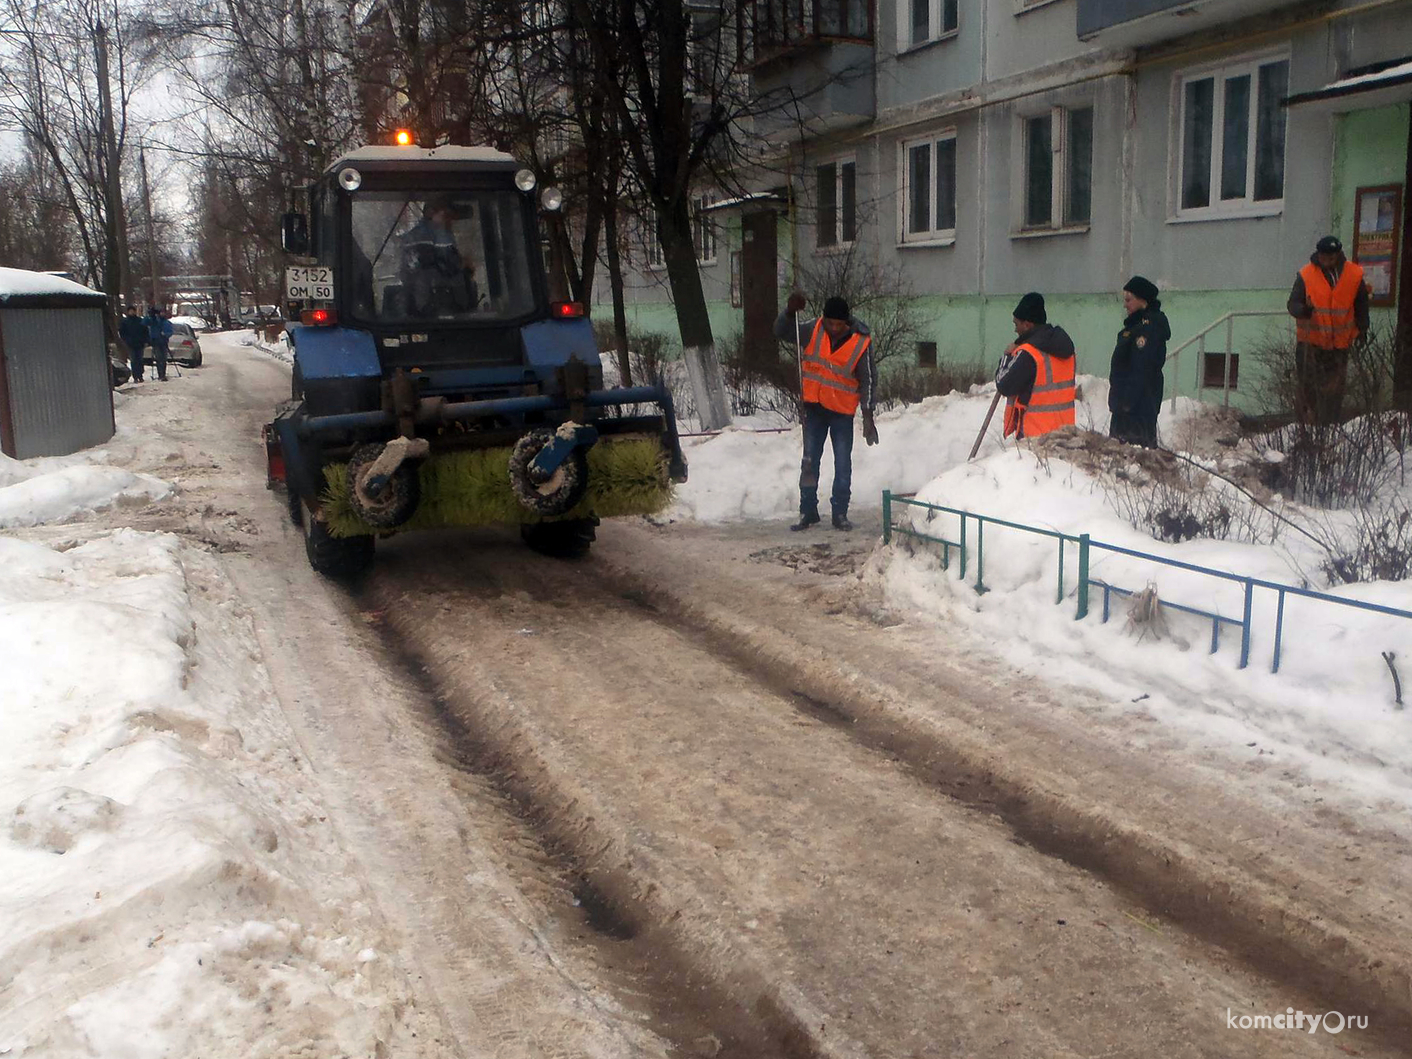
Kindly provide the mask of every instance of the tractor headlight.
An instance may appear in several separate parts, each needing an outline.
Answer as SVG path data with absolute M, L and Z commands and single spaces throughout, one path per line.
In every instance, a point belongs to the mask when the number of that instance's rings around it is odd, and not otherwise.
M 357 191 L 361 184 L 362 179 L 360 172 L 356 169 L 352 167 L 346 167 L 340 171 L 338 178 L 339 183 L 342 188 L 349 192 Z
M 560 210 L 563 204 L 563 195 L 559 188 L 553 187 L 546 187 L 541 191 L 540 198 L 541 205 L 545 210 L 552 211 L 556 211 Z
M 532 191 L 535 187 L 537 182 L 534 173 L 527 168 L 518 170 L 514 177 L 515 184 L 519 190 L 526 193 Z

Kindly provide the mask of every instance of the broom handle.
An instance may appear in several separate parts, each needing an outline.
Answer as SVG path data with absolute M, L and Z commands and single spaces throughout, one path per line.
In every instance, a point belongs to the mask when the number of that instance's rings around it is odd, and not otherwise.
M 998 389 L 990 405 L 984 421 L 974 443 L 967 460 L 975 457 L 996 411 L 1001 396 Z

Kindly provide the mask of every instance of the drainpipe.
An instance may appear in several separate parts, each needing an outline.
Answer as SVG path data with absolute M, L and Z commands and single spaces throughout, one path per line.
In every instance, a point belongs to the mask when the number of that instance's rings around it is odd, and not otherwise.
M 976 290 L 979 301 L 979 324 L 978 331 L 982 363 L 987 355 L 987 299 L 985 271 L 988 230 L 987 220 L 990 212 L 987 199 L 986 165 L 989 154 L 988 118 L 990 113 L 985 109 L 977 109 L 975 113 L 977 132 L 977 155 L 976 176 L 981 205 L 977 222 L 978 241 Z M 981 20 L 980 83 L 985 85 L 988 73 L 988 51 L 989 3 L 981 3 Z

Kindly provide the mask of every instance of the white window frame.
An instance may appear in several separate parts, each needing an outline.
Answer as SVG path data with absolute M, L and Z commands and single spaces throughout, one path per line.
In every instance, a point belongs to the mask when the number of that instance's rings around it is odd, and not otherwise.
M 936 189 L 937 181 L 937 144 L 944 141 L 958 143 L 957 128 L 946 128 L 924 137 L 899 141 L 899 193 L 898 244 L 902 246 L 949 246 L 955 244 L 956 226 L 943 229 L 935 227 L 938 218 Z M 929 147 L 929 166 L 928 195 L 930 228 L 916 233 L 910 230 L 911 196 L 911 149 L 923 146 Z M 953 218 L 959 210 L 959 203 L 953 202 Z M 958 157 L 956 169 L 959 175 L 960 166 Z
M 818 196 L 817 168 L 831 164 L 835 167 L 834 178 L 834 205 L 835 209 L 833 241 L 824 245 L 820 240 L 821 227 L 817 222 L 815 228 L 815 253 L 825 253 L 848 249 L 856 242 L 858 231 L 858 170 L 856 156 L 852 153 L 829 158 L 820 158 L 813 166 L 814 194 Z M 843 172 L 844 166 L 852 166 L 854 194 L 853 213 L 853 238 L 844 241 Z M 816 202 L 816 210 L 822 203 Z
M 961 0 L 924 0 L 929 6 L 927 36 L 921 40 L 914 40 L 912 34 L 913 0 L 897 0 L 898 20 L 898 49 L 899 53 L 922 47 L 940 40 L 948 39 L 958 36 L 960 32 L 960 14 Z M 944 27 L 944 19 L 948 6 L 955 11 L 955 25 L 949 28 Z
M 1288 181 L 1288 111 L 1281 107 L 1286 123 L 1281 194 L 1278 199 L 1254 199 L 1258 145 L 1259 72 L 1262 67 L 1283 62 L 1292 67 L 1291 53 L 1284 49 L 1243 56 L 1178 72 L 1173 79 L 1171 150 L 1172 165 L 1169 192 L 1169 223 L 1271 216 L 1282 214 Z M 1211 131 L 1209 190 L 1211 200 L 1206 206 L 1185 208 L 1182 204 L 1186 147 L 1185 137 L 1187 85 L 1207 79 L 1213 81 L 1213 109 Z M 1219 193 L 1225 140 L 1221 133 L 1224 122 L 1226 81 L 1247 72 L 1251 79 L 1247 137 L 1246 195 L 1240 199 L 1222 200 Z
M 1044 109 L 1024 111 L 1017 115 L 1017 133 L 1015 141 L 1021 163 L 1019 167 L 1020 178 L 1013 192 L 1015 222 L 1012 238 L 1081 233 L 1090 230 L 1093 212 L 1094 170 L 1092 162 L 1097 130 L 1097 108 L 1094 99 L 1076 100 L 1064 105 L 1052 105 Z M 1069 177 L 1073 161 L 1069 149 L 1069 123 L 1071 112 L 1088 110 L 1093 115 L 1090 148 L 1089 187 L 1089 220 L 1072 222 L 1066 221 L 1069 211 Z M 1030 122 L 1047 116 L 1049 120 L 1051 149 L 1050 218 L 1046 224 L 1029 224 L 1028 214 Z
M 714 193 L 708 193 L 695 198 L 693 205 L 693 241 L 697 263 L 701 265 L 713 265 L 718 261 L 719 245 L 719 231 L 708 208 L 718 199 Z M 704 251 L 709 250 L 709 254 Z

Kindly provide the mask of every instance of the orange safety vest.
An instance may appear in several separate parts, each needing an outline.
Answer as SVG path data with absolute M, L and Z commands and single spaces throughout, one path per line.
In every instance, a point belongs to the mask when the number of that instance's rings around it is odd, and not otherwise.
M 1075 383 L 1076 357 L 1056 358 L 1044 353 L 1028 342 L 1016 346 L 1016 353 L 1027 353 L 1036 362 L 1036 377 L 1028 404 L 1020 404 L 1016 398 L 1008 398 L 1003 436 L 1035 437 L 1075 423 Z
M 835 350 L 823 326 L 822 317 L 816 324 L 806 347 L 801 353 L 802 395 L 804 401 L 819 404 L 828 409 L 843 414 L 854 415 L 859 403 L 859 385 L 854 373 L 858 364 L 870 345 L 871 337 L 855 333 Z
M 1364 270 L 1355 262 L 1346 262 L 1336 285 L 1331 287 L 1322 269 L 1311 261 L 1299 271 L 1304 283 L 1307 302 L 1312 309 L 1312 317 L 1297 320 L 1297 341 L 1326 349 L 1347 349 L 1352 345 L 1358 334 L 1355 319 L 1354 307 L 1357 295 L 1363 284 Z

